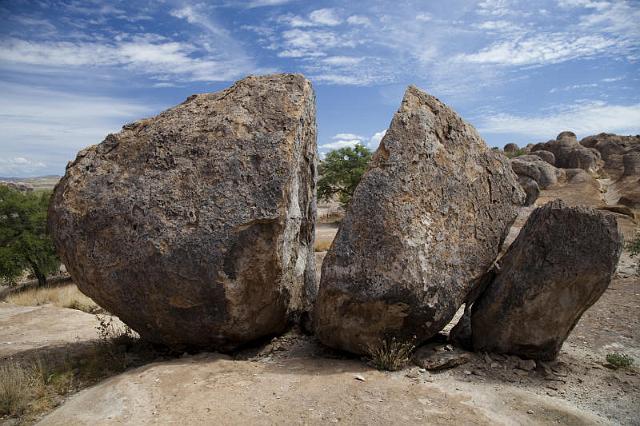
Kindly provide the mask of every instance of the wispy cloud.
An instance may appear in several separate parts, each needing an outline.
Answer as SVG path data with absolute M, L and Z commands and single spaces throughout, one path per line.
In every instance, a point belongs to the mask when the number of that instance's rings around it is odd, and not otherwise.
M 254 65 L 244 57 L 228 58 L 221 62 L 209 56 L 195 45 L 189 43 L 172 41 L 150 35 L 146 35 L 109 43 L 98 42 L 30 41 L 13 38 L 0 40 L 0 63 L 6 65 L 21 65 L 39 67 L 111 67 L 124 66 L 134 72 L 162 80 L 170 76 L 175 79 L 191 81 L 228 81 L 256 70 Z
M 387 130 L 383 130 L 373 134 L 372 136 L 364 136 L 352 133 L 338 133 L 332 137 L 332 141 L 319 146 L 321 153 L 325 153 L 329 151 L 346 147 L 352 147 L 358 144 L 363 145 L 371 149 L 376 149 Z
M 588 135 L 603 132 L 610 132 L 626 134 L 635 133 L 640 133 L 640 104 L 626 105 L 612 105 L 597 101 L 590 101 L 581 103 L 562 109 L 551 111 L 546 114 L 528 116 L 524 115 L 500 114 L 487 117 L 481 121 L 478 127 L 481 133 L 496 134 L 514 134 L 526 136 L 534 136 L 542 138 L 549 138 L 565 130 L 570 130 L 581 135 Z

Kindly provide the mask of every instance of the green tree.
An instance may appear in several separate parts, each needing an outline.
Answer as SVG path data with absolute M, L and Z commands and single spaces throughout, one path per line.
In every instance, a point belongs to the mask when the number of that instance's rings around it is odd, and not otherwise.
M 60 266 L 52 241 L 46 231 L 47 208 L 51 194 L 47 192 L 38 194 L 34 193 L 24 193 L 5 186 L 0 186 L 0 278 L 13 283 L 27 268 L 32 271 L 41 286 L 46 284 L 46 276 L 56 270 Z
M 630 253 L 630 257 L 638 257 L 636 265 L 638 272 L 640 272 L 640 228 L 636 232 L 635 236 L 632 240 L 627 243 L 627 248 Z
M 357 144 L 352 148 L 348 147 L 329 152 L 319 166 L 319 173 L 321 177 L 318 182 L 318 197 L 322 200 L 328 201 L 337 195 L 340 202 L 344 207 L 348 204 L 353 194 L 355 189 L 367 167 L 372 155 L 370 150 L 363 145 Z

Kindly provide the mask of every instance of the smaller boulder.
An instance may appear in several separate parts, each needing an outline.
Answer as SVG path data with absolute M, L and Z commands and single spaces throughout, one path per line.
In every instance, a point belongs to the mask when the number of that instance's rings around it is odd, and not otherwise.
M 534 152 L 531 154 L 539 157 L 546 162 L 552 165 L 555 165 L 555 157 L 553 153 L 549 151 L 541 150 L 539 150 Z
M 506 353 L 532 359 L 551 360 L 556 357 L 563 343 L 584 312 L 597 301 L 608 286 L 614 273 L 623 245 L 623 239 L 614 216 L 584 207 L 567 207 L 561 200 L 555 200 L 535 210 L 530 216 L 522 230 L 501 261 L 500 270 L 471 308 L 471 337 L 473 349 L 479 351 Z
M 545 189 L 553 185 L 557 184 L 559 175 L 558 170 L 547 162 L 543 160 L 538 156 L 534 155 L 525 155 L 511 159 L 511 166 L 513 171 L 519 176 L 525 176 L 530 178 L 537 182 L 538 185 L 541 189 Z
M 519 148 L 517 144 L 513 143 L 509 143 L 504 146 L 504 152 L 508 154 L 512 154 L 517 152 Z
M 519 182 L 526 194 L 525 206 L 529 206 L 533 205 L 539 196 L 540 192 L 540 189 L 536 181 L 531 178 L 527 176 L 519 176 L 518 179 Z

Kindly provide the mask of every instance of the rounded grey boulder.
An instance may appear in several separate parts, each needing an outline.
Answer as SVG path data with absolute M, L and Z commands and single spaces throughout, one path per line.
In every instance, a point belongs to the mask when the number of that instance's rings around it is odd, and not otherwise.
M 310 83 L 301 75 L 285 74 L 245 78 L 224 91 L 190 96 L 185 102 L 156 116 L 124 126 L 121 132 L 107 136 L 103 142 L 80 152 L 54 191 L 49 212 L 49 227 L 60 255 L 79 288 L 150 341 L 177 347 L 213 348 L 226 351 L 247 342 L 285 330 L 289 322 L 308 311 L 316 292 L 313 246 L 315 215 L 316 131 L 314 93 Z

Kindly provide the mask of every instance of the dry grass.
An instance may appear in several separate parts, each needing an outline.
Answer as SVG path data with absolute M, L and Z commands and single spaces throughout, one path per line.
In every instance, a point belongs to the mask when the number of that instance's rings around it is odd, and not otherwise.
M 87 346 L 62 353 L 46 353 L 23 359 L 19 362 L 9 360 L 0 362 L 0 424 L 3 416 L 8 416 L 19 419 L 19 424 L 30 424 L 46 412 L 54 408 L 68 395 L 127 369 L 145 364 L 158 358 L 173 355 L 168 352 L 160 352 L 151 345 L 140 340 L 135 333 L 112 317 L 107 315 L 98 315 L 99 324 L 96 328 L 98 339 Z
M 331 246 L 332 242 L 332 240 L 322 239 L 317 239 L 314 244 L 314 251 L 317 252 L 321 252 L 328 251 Z
M 412 341 L 402 341 L 398 340 L 394 337 L 390 338 L 381 339 L 377 344 L 368 348 L 369 355 L 371 359 L 371 364 L 376 368 L 380 370 L 395 371 L 404 367 L 409 361 L 415 346 Z
M 17 364 L 13 363 L 0 366 L 0 415 L 8 415 L 17 416 L 22 414 L 26 409 L 31 398 L 31 394 L 30 379 L 27 371 Z
M 94 301 L 79 291 L 75 284 L 70 284 L 63 286 L 40 288 L 32 288 L 11 294 L 6 297 L 5 301 L 14 305 L 27 306 L 38 306 L 46 304 L 51 304 L 58 307 L 75 309 L 90 313 L 96 312 L 100 309 Z

